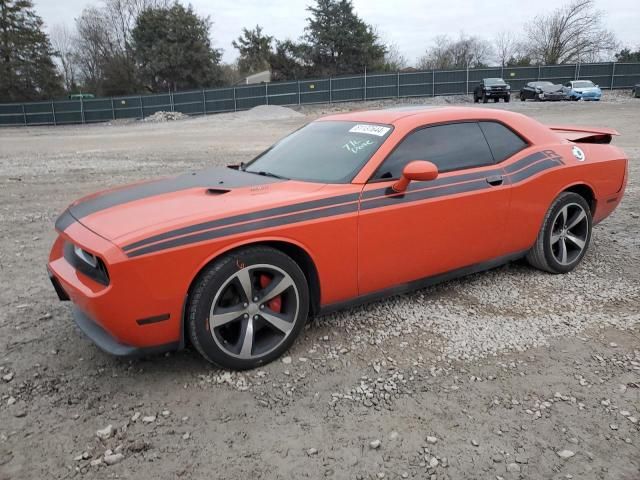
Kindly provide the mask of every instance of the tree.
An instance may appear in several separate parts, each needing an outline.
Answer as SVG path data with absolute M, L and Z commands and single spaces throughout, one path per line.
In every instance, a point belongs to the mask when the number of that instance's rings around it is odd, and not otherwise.
M 317 0 L 316 5 L 306 8 L 312 15 L 307 19 L 308 25 L 305 29 L 304 41 L 308 50 L 309 60 L 313 67 L 313 74 L 323 76 L 356 73 L 362 72 L 367 68 L 371 71 L 384 66 L 384 57 L 387 50 L 372 27 L 359 18 L 354 11 L 351 0 Z
M 112 34 L 101 11 L 94 7 L 85 8 L 76 21 L 76 27 L 77 35 L 74 41 L 74 58 L 78 70 L 79 78 L 83 85 L 83 89 L 101 96 L 106 93 L 103 88 L 105 73 L 109 60 L 114 53 L 115 48 Z
M 51 42 L 59 63 L 60 71 L 63 80 L 65 91 L 70 92 L 76 88 L 76 78 L 77 72 L 74 51 L 74 41 L 73 36 L 66 24 L 57 24 L 52 27 L 51 34 Z
M 141 77 L 146 87 L 153 91 L 170 89 L 174 90 L 214 86 L 220 83 L 221 74 L 219 66 L 222 51 L 213 48 L 209 39 L 211 24 L 209 17 L 201 18 L 194 12 L 192 6 L 186 8 L 176 2 L 169 8 L 149 8 L 139 15 L 132 35 L 136 59 L 139 66 Z
M 54 52 L 49 39 L 42 29 L 43 23 L 41 19 L 34 11 L 32 2 L 28 0 L 0 0 L 0 101 L 16 101 L 45 99 L 62 93 L 61 80 L 57 72 L 53 59 Z
M 510 32 L 506 31 L 502 31 L 497 34 L 494 39 L 494 49 L 496 62 L 502 67 L 507 66 L 509 60 L 518 56 L 521 51 L 521 46 L 517 38 Z
M 83 84 L 84 89 L 100 95 L 113 95 L 133 93 L 141 90 L 132 42 L 132 35 L 136 20 L 145 9 L 152 8 L 159 8 L 168 6 L 168 0 L 103 0 L 101 8 L 91 7 L 85 9 L 76 21 L 77 35 L 75 39 L 74 58 L 77 65 L 78 75 Z
M 237 61 L 232 63 L 222 64 L 220 65 L 221 81 L 221 85 L 235 85 L 239 83 L 243 78 L 243 77 L 238 68 Z
M 255 29 L 251 30 L 243 28 L 242 35 L 232 42 L 233 47 L 239 51 L 238 67 L 240 71 L 246 74 L 260 72 L 269 68 L 269 61 L 272 51 L 272 47 L 273 37 L 262 33 L 262 27 L 256 25 Z
M 398 71 L 403 69 L 407 67 L 409 63 L 407 59 L 400 51 L 397 45 L 392 43 L 392 44 L 387 45 L 387 51 L 384 57 L 384 71 Z
M 445 35 L 436 37 L 434 43 L 436 44 L 425 52 L 427 53 L 417 62 L 420 69 L 446 69 L 474 67 L 481 67 L 486 66 L 492 55 L 491 45 L 486 41 L 475 36 L 468 37 L 462 34 L 456 41 Z
M 272 79 L 280 81 L 285 80 L 291 80 L 305 78 L 312 73 L 312 67 L 308 62 L 308 49 L 304 44 L 295 42 L 291 40 L 276 41 L 274 52 L 271 55 L 269 61 Z
M 594 0 L 574 0 L 568 4 L 555 10 L 549 14 L 537 16 L 530 22 L 525 27 L 530 46 L 532 59 L 545 64 L 555 64 L 598 60 L 603 54 L 613 51 L 617 46 L 615 35 L 603 27 L 602 20 L 605 13 L 595 10 Z
M 617 62 L 640 62 L 640 49 L 633 51 L 629 48 L 624 48 L 614 55 Z

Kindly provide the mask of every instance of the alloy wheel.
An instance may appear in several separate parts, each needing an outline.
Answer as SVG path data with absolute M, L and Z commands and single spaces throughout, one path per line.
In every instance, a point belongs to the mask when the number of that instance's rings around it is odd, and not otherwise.
M 295 283 L 291 276 L 279 267 L 267 264 L 258 264 L 241 268 L 227 279 L 217 292 L 212 303 L 209 318 L 210 332 L 217 345 L 229 355 L 241 359 L 252 359 L 266 355 L 284 342 L 294 328 L 300 306 L 300 296 Z
M 559 211 L 554 220 L 550 238 L 551 250 L 552 254 L 556 261 L 562 265 L 569 265 L 576 261 L 586 247 L 589 233 L 589 224 L 586 212 L 582 206 L 576 203 L 569 203 Z

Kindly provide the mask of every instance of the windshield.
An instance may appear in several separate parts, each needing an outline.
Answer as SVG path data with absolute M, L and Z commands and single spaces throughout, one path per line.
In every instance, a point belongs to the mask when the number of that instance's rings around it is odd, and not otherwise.
M 594 86 L 593 82 L 589 81 L 576 81 L 574 82 L 573 83 L 573 87 L 576 88 L 587 88 L 594 87 Z
M 297 180 L 322 183 L 349 183 L 386 139 L 392 130 L 392 126 L 376 124 L 341 121 L 318 121 L 309 124 L 286 137 L 249 163 L 244 169 L 248 172 Z
M 484 80 L 485 85 L 491 86 L 496 85 L 504 85 L 506 84 L 503 79 L 497 78 L 489 78 Z

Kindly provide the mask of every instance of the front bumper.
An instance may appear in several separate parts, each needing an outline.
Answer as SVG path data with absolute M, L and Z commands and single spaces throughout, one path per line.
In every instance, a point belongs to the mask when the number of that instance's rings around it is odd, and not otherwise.
M 599 101 L 601 98 L 602 93 L 592 93 L 588 92 L 584 93 L 573 92 L 570 94 L 570 98 L 575 99 L 581 99 L 587 101 Z
M 561 101 L 566 99 L 566 95 L 562 93 L 546 93 L 542 92 L 544 93 L 538 94 L 538 98 L 543 101 Z
M 183 343 L 182 322 L 185 290 L 177 289 L 167 292 L 161 289 L 165 282 L 156 274 L 148 275 L 148 266 L 141 267 L 134 261 L 127 261 L 119 248 L 77 223 L 65 230 L 55 241 L 51 251 L 47 268 L 52 283 L 61 301 L 72 301 L 74 318 L 81 331 L 103 350 L 115 356 L 140 356 L 180 349 Z M 108 285 L 101 284 L 78 268 L 68 257 L 68 243 L 80 246 L 102 257 L 109 269 L 110 281 Z
M 158 354 L 177 350 L 179 347 L 179 342 L 149 347 L 135 347 L 121 343 L 87 315 L 74 305 L 72 308 L 72 312 L 74 320 L 79 329 L 94 343 L 102 350 L 111 355 L 121 357 L 139 357 Z
M 484 92 L 487 97 L 506 97 L 510 96 L 510 91 L 486 91 Z

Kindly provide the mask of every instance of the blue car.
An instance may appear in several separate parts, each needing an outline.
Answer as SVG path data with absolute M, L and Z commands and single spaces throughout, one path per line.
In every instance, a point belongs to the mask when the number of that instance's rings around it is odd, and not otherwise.
M 575 80 L 567 82 L 564 86 L 565 94 L 569 100 L 574 100 L 599 101 L 601 98 L 602 92 L 598 85 L 595 85 L 591 80 Z

